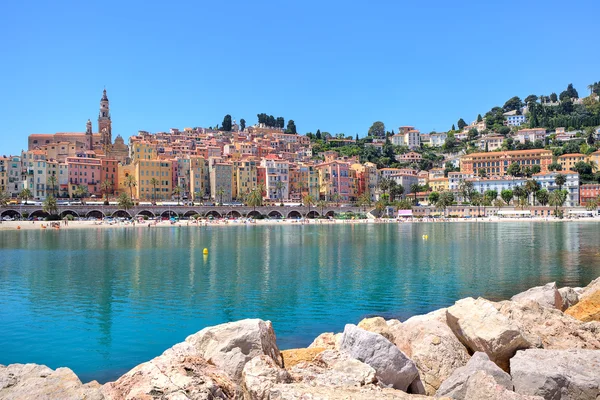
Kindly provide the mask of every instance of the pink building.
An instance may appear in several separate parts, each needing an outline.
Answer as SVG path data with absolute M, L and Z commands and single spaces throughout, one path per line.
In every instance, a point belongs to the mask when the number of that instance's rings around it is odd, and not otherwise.
M 74 192 L 77 190 L 77 186 L 81 185 L 85 186 L 89 194 L 101 195 L 100 185 L 100 181 L 102 174 L 102 164 L 100 159 L 86 157 L 82 154 L 77 157 L 67 157 L 66 161 L 68 172 L 69 195 L 72 197 Z

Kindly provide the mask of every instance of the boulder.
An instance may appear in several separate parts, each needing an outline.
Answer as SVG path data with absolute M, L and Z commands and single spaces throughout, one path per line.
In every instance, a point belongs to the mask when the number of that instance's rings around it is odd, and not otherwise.
M 246 319 L 241 321 L 226 323 L 212 327 L 208 327 L 186 338 L 186 342 L 194 348 L 197 356 L 201 357 L 228 373 L 237 383 L 241 382 L 242 372 L 244 365 L 253 358 L 263 354 L 271 357 L 281 367 L 281 355 L 276 343 L 276 337 L 271 322 L 258 319 Z
M 508 371 L 510 358 L 514 355 L 517 350 L 531 347 L 532 345 L 521 333 L 519 327 L 497 310 L 492 302 L 481 298 L 475 299 L 467 298 L 458 301 L 452 306 L 447 309 L 447 323 L 457 338 L 472 352 L 485 352 L 489 358 L 504 370 Z
M 565 314 L 569 315 L 583 322 L 598 321 L 600 322 L 600 290 L 589 294 L 576 304 L 565 311 Z
M 511 300 L 520 303 L 535 302 L 542 306 L 552 308 L 559 309 L 559 311 L 562 307 L 563 300 L 554 281 L 543 286 L 534 287 L 524 292 L 518 294 L 512 297 Z
M 325 348 L 320 348 L 315 347 L 311 348 L 291 349 L 281 351 L 282 356 L 284 361 L 284 368 L 288 369 L 301 362 L 306 361 L 312 361 L 317 355 L 326 350 Z
M 289 371 L 294 381 L 306 383 L 316 386 L 351 387 L 352 386 L 361 387 L 372 384 L 377 382 L 375 369 L 368 365 L 358 360 L 351 357 L 346 353 L 341 353 L 335 350 L 326 350 L 318 355 L 309 362 L 302 362 L 291 368 Z
M 81 399 L 100 400 L 104 398 L 101 391 L 101 386 L 95 381 L 84 385 L 70 368 L 57 368 L 55 371 L 44 365 L 30 364 L 12 364 L 7 366 L 0 365 L 0 399 L 54 399 L 77 400 Z
M 580 297 L 579 295 L 580 300 L 584 299 L 596 292 L 600 291 L 600 277 L 598 277 L 585 287 L 581 290 Z
M 446 317 L 447 308 L 441 308 L 422 315 L 417 315 L 409 318 L 403 323 L 416 322 L 422 322 L 437 321 L 442 323 L 447 324 Z
M 494 379 L 497 385 L 512 391 L 512 384 L 510 375 L 497 366 L 494 362 L 490 361 L 489 357 L 484 352 L 476 352 L 464 367 L 457 368 L 441 385 L 437 391 L 435 396 L 447 396 L 459 400 L 466 399 L 467 382 L 476 372 L 483 371 Z
M 428 320 L 411 318 L 401 325 L 401 329 L 395 331 L 395 345 L 403 352 L 416 364 L 421 379 L 427 395 L 434 395 L 442 382 L 452 374 L 457 368 L 465 366 L 470 358 L 466 349 L 455 336 L 450 328 L 445 324 L 434 318 Z
M 511 323 L 517 326 L 523 335 L 536 347 L 542 347 L 546 349 L 574 349 L 578 348 L 589 349 L 600 349 L 600 322 L 583 323 L 560 311 L 541 306 L 536 303 L 522 304 L 510 301 L 496 302 L 495 306 L 501 314 L 508 318 Z
M 560 310 L 563 311 L 573 306 L 579 302 L 579 294 L 582 289 L 580 288 L 564 287 L 559 289 L 558 290 L 562 299 L 562 304 Z
M 282 383 L 290 383 L 292 379 L 288 372 L 277 365 L 271 357 L 265 355 L 261 355 L 254 358 L 245 364 L 242 374 L 242 387 L 245 400 L 268 400 L 270 390 L 275 384 Z
M 341 338 L 342 334 L 341 333 L 335 334 L 332 332 L 327 332 L 319 335 L 307 348 L 323 348 L 328 349 L 335 350 L 339 348 L 339 342 Z
M 340 387 L 314 386 L 303 383 L 296 383 L 292 384 L 279 384 L 274 386 L 270 392 L 270 400 L 371 400 L 375 399 L 382 400 L 419 400 L 432 399 L 429 397 L 413 394 L 408 394 L 399 390 L 370 386 L 361 388 L 357 387 Z
M 545 399 L 578 400 L 597 400 L 600 396 L 600 351 L 594 350 L 553 350 L 532 349 L 520 351 L 511 360 L 511 374 L 515 392 L 523 394 L 540 396 Z
M 186 354 L 194 350 L 185 346 L 179 346 L 175 349 L 171 348 L 161 355 L 148 362 L 139 365 L 122 376 L 117 381 L 105 384 L 102 388 L 102 392 L 107 400 L 113 400 L 134 399 L 139 400 L 162 399 L 241 399 L 242 393 L 238 385 L 223 371 L 210 364 L 203 358 Z
M 484 371 L 477 371 L 469 378 L 466 384 L 465 400 L 545 400 L 541 397 L 524 395 L 516 393 L 497 383 L 495 379 Z
M 352 324 L 346 324 L 340 344 L 340 350 L 348 352 L 349 355 L 374 368 L 379 381 L 396 389 L 406 391 L 412 385 L 417 385 L 419 378 L 418 371 L 414 363 L 392 343 L 389 340 L 378 334 L 364 330 Z M 419 390 L 414 387 L 411 390 Z
M 386 322 L 383 317 L 374 317 L 372 318 L 366 318 L 359 322 L 358 327 L 367 331 L 377 333 L 381 335 L 387 339 L 393 342 L 394 338 L 393 338 L 391 333 L 390 328 Z

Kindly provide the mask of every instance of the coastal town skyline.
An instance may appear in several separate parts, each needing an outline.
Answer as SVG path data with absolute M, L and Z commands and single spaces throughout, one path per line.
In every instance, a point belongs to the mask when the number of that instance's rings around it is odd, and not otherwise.
M 599 61 L 597 52 L 589 51 L 588 37 L 594 37 L 594 24 L 576 23 L 575 41 L 550 24 L 536 40 L 535 51 L 523 43 L 522 26 L 528 26 L 532 17 L 539 21 L 580 20 L 579 15 L 596 15 L 599 5 L 591 1 L 558 7 L 523 4 L 497 9 L 487 3 L 423 9 L 417 5 L 382 4 L 371 6 L 305 3 L 301 6 L 265 3 L 265 13 L 241 2 L 231 6 L 182 4 L 180 9 L 164 12 L 152 2 L 141 10 L 131 5 L 117 5 L 109 1 L 100 10 L 88 5 L 41 5 L 30 10 L 19 4 L 8 4 L 5 15 L 11 15 L 0 28 L 7 39 L 5 53 L 12 62 L 1 65 L 4 95 L 0 100 L 3 125 L 0 131 L 4 153 L 15 154 L 23 150 L 21 138 L 33 133 L 80 131 L 97 99 L 97 89 L 107 86 L 116 110 L 114 131 L 126 139 L 140 130 L 156 132 L 179 126 L 215 126 L 225 114 L 253 123 L 255 114 L 265 112 L 295 120 L 300 133 L 323 131 L 363 137 L 373 121 L 381 120 L 391 127 L 410 122 L 425 132 L 448 130 L 458 117 L 469 120 L 497 105 L 498 101 L 515 95 L 546 94 L 572 83 L 581 91 L 592 81 Z M 579 58 L 567 68 L 551 58 L 562 45 Z M 142 36 L 134 26 L 163 26 L 166 18 L 178 29 L 142 29 Z M 296 29 L 290 21 L 301 21 L 303 29 Z M 220 27 L 224 19 L 228 20 L 227 29 Z M 44 17 L 49 13 L 56 16 L 50 21 Z M 489 43 L 499 43 L 495 52 Z M 26 23 L 31 29 L 18 29 Z M 244 35 L 232 34 L 240 29 Z

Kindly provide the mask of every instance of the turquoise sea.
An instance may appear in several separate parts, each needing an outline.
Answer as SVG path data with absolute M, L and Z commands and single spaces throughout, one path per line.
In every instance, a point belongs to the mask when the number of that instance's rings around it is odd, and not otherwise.
M 472 295 L 502 300 L 525 289 L 551 281 L 570 286 L 585 285 L 600 274 L 600 224 L 584 222 L 546 223 L 468 223 L 374 224 L 341 225 L 133 228 L 45 231 L 0 231 L 0 364 L 33 362 L 55 367 L 69 366 L 85 381 L 96 379 L 102 382 L 114 379 L 136 365 L 148 360 L 206 326 L 251 317 L 272 320 L 281 349 L 306 346 L 322 331 L 341 331 L 346 323 L 356 323 L 365 316 L 380 315 L 402 319 L 453 304 L 455 300 Z M 202 255 L 203 248 L 209 248 L 209 256 Z

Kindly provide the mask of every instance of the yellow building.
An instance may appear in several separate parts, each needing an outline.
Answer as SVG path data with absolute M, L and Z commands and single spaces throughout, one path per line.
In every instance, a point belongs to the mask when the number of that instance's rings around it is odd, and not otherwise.
M 233 163 L 235 167 L 234 170 L 235 179 L 234 186 L 234 192 L 235 196 L 238 200 L 243 201 L 249 192 L 250 193 L 257 185 L 257 162 L 254 160 L 246 160 Z
M 563 171 L 567 171 L 572 170 L 576 163 L 581 162 L 587 162 L 587 156 L 583 154 L 579 153 L 572 153 L 570 154 L 565 154 L 560 156 L 557 161 L 561 166 Z
M 145 140 L 138 141 L 134 141 L 131 145 L 131 161 L 134 165 L 137 161 L 146 160 L 153 160 L 157 158 L 156 146 L 152 143 Z
M 135 165 L 131 164 L 126 165 L 118 164 L 118 168 L 117 172 L 118 176 L 117 181 L 117 187 L 115 191 L 115 197 L 122 193 L 132 194 L 133 198 L 139 199 L 139 191 L 137 181 L 136 169 Z M 132 176 L 136 177 L 136 186 L 130 189 L 126 184 L 127 177 L 132 175 Z
M 139 161 L 135 164 L 138 195 L 138 199 L 155 200 L 160 200 L 171 199 L 173 190 L 172 183 L 172 162 L 169 160 L 143 160 Z
M 440 178 L 437 178 L 431 179 L 430 178 L 428 183 L 432 191 L 440 192 L 443 191 L 448 191 L 449 189 L 449 182 L 448 178 L 442 178 L 444 177 Z
M 190 156 L 190 191 L 191 195 L 194 200 L 200 200 L 210 194 L 209 176 L 207 160 L 201 156 Z

